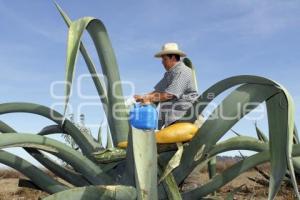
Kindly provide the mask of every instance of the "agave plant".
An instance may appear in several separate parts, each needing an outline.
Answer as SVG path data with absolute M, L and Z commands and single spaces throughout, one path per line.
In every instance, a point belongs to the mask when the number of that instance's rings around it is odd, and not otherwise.
M 32 103 L 17 102 L 0 104 L 0 114 L 23 112 L 42 116 L 53 121 L 54 125 L 50 125 L 44 128 L 37 134 L 29 134 L 18 132 L 4 122 L 0 120 L 0 148 L 21 147 L 46 168 L 65 181 L 63 184 L 22 158 L 4 150 L 0 150 L 0 162 L 19 171 L 29 178 L 37 188 L 51 194 L 44 199 L 50 200 L 55 199 L 199 199 L 204 198 L 244 172 L 266 162 L 270 162 L 271 167 L 268 199 L 274 199 L 287 172 L 294 187 L 295 195 L 300 200 L 295 176 L 295 172 L 300 172 L 300 145 L 294 119 L 294 104 L 292 98 L 288 92 L 282 85 L 266 78 L 248 75 L 236 76 L 225 79 L 216 83 L 203 92 L 186 114 L 189 118 L 183 117 L 181 121 L 190 122 L 195 122 L 212 100 L 208 95 L 212 93 L 216 96 L 233 87 L 238 86 L 218 106 L 211 114 L 214 118 L 204 121 L 193 138 L 189 141 L 182 143 L 157 145 L 153 133 L 131 127 L 128 120 L 128 112 L 122 98 L 116 98 L 114 94 L 123 97 L 121 85 L 112 85 L 121 80 L 114 52 L 104 25 L 100 20 L 90 17 L 83 17 L 73 22 L 57 4 L 56 6 L 69 29 L 66 64 L 66 106 L 69 99 L 75 67 L 76 56 L 81 53 L 91 74 L 105 113 L 112 139 L 111 147 L 104 150 L 100 148 L 101 134 L 96 141 L 90 134 L 85 134 L 69 120 L 65 116 L 67 106 L 62 114 L 45 106 Z M 237 122 L 263 102 L 266 102 L 269 130 L 268 137 L 257 127 L 258 138 L 239 135 L 223 141 L 219 141 Z M 215 157 L 219 154 L 232 150 L 250 150 L 257 153 L 243 159 L 219 174 L 215 174 Z M 180 186 L 196 166 L 204 166 L 209 164 L 210 180 L 201 186 L 189 191 L 181 191 Z M 95 67 L 81 39 L 82 35 L 86 29 L 93 41 L 97 51 L 103 74 L 108 78 L 106 83 L 99 78 Z M 77 151 L 65 144 L 46 136 L 50 134 L 66 134 L 73 138 L 81 151 Z M 67 163 L 72 168 L 67 168 L 58 164 L 48 157 L 45 152 L 49 153 Z M 114 148 L 118 143 L 128 140 L 128 145 L 126 149 Z M 118 105 L 123 112 L 118 113 L 118 117 L 113 116 L 113 105 Z M 247 112 L 242 112 L 237 108 L 237 104 L 247 107 Z M 188 66 L 195 70 L 190 60 L 185 60 Z M 225 120 L 220 116 L 222 108 L 222 114 L 230 118 Z

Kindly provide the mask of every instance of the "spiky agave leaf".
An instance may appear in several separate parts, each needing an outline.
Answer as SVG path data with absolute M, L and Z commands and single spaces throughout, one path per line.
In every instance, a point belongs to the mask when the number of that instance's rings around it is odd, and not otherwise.
M 269 150 L 269 144 L 267 143 L 262 142 L 259 140 L 253 137 L 245 136 L 238 136 L 234 137 L 218 143 L 212 146 L 211 150 L 207 153 L 207 156 L 208 158 L 227 151 L 240 150 L 246 150 L 258 152 L 265 151 Z
M 183 61 L 185 65 L 192 69 L 193 79 L 195 86 L 197 92 L 199 92 L 198 87 L 198 83 L 196 74 L 196 70 L 192 62 L 189 58 L 184 58 Z
M 1 133 L 12 132 L 16 132 L 13 128 L 1 120 L 0 121 L 0 131 Z
M 68 103 L 71 90 L 72 82 L 74 75 L 75 64 L 81 42 L 81 38 L 85 29 L 88 31 L 93 41 L 96 48 L 99 59 L 100 60 L 103 73 L 107 76 L 107 97 L 109 100 L 109 105 L 107 109 L 107 113 L 112 113 L 106 116 L 109 123 L 113 138 L 114 146 L 119 142 L 127 140 L 127 136 L 130 130 L 127 113 L 125 111 L 126 109 L 123 97 L 122 87 L 120 81 L 120 77 L 118 68 L 114 52 L 111 45 L 107 32 L 103 24 L 100 20 L 90 17 L 85 17 L 75 21 L 70 24 L 68 35 L 67 57 L 66 62 L 66 71 L 65 100 L 65 106 L 64 113 L 66 113 Z M 120 112 L 114 112 L 117 108 Z
M 99 184 L 108 183 L 112 180 L 103 172 L 101 168 L 75 150 L 71 148 L 64 144 L 50 138 L 42 136 L 30 134 L 26 134 L 18 133 L 19 134 L 11 133 L 8 133 L 0 135 L 0 148 L 15 147 L 29 147 L 38 149 L 43 150 L 52 154 L 58 157 L 69 164 L 77 171 L 83 175 L 89 181 L 94 184 Z
M 161 199 L 167 199 L 165 198 L 171 199 L 182 200 L 180 192 L 174 177 L 172 173 L 169 173 L 162 182 L 162 183 L 159 184 L 158 185 L 158 198 Z M 159 163 L 159 159 L 158 161 L 158 174 L 161 178 L 163 172 L 162 167 L 163 166 Z M 161 184 L 163 185 L 163 191 L 166 191 L 166 194 L 165 194 L 159 190 L 161 186 Z
M 57 176 L 72 184 L 73 185 L 78 186 L 82 186 L 88 185 L 92 184 L 88 182 L 82 175 L 64 167 L 58 164 L 49 158 L 44 154 L 38 150 L 33 148 L 25 147 L 24 146 L 24 150 L 28 153 L 35 159 L 39 162 L 46 168 L 56 175 Z M 2 121 L 0 121 L 0 132 L 4 133 L 18 133 L 14 129 Z M 54 132 L 58 132 L 62 130 L 57 125 L 53 125 L 51 126 L 45 127 L 41 133 L 44 134 L 48 134 Z
M 242 185 L 241 185 L 238 187 L 233 189 L 233 191 L 232 191 L 226 196 L 225 200 L 234 200 L 235 199 L 234 196 L 238 191 L 240 191 L 245 184 Z
M 223 173 L 217 175 L 207 183 L 199 188 L 196 189 L 188 192 L 182 193 L 183 199 L 194 199 L 202 197 L 207 195 L 211 193 L 224 185 L 232 180 L 236 177 L 257 165 L 259 165 L 269 161 L 271 159 L 270 154 L 271 153 L 267 150 L 265 151 L 264 151 L 248 157 L 241 161 L 240 161 L 224 171 Z M 293 145 L 293 151 L 292 155 L 295 156 L 299 156 L 300 154 L 300 144 L 295 144 L 297 145 Z M 265 145 L 265 143 L 261 143 L 261 145 Z
M 110 149 L 104 149 L 100 151 L 93 153 L 93 157 L 94 156 L 97 163 L 109 163 L 118 161 L 123 160 L 124 160 L 126 156 L 126 150 L 117 148 L 114 148 Z
M 189 58 L 184 58 L 183 61 L 185 65 L 192 69 L 193 79 L 195 87 L 197 92 L 199 92 L 198 87 L 198 83 L 197 79 L 196 72 L 195 68 L 192 62 Z M 215 177 L 216 171 L 216 158 L 212 158 L 208 163 L 208 168 L 209 176 L 210 180 L 214 175 Z M 238 133 L 233 130 L 232 130 L 236 135 L 241 136 Z M 200 114 L 198 117 L 201 116 Z
M 209 179 L 213 178 L 216 174 L 216 160 L 217 162 L 216 157 L 212 158 L 208 163 L 208 169 Z
M 265 134 L 261 131 L 257 125 L 256 121 L 255 123 L 255 127 L 257 135 L 257 136 L 261 141 L 268 142 L 269 140 Z
M 23 159 L 15 155 L 5 151 L 1 150 L 0 151 L 0 163 L 4 164 L 20 172 L 29 178 L 39 187 L 45 191 L 50 193 L 54 193 L 62 191 L 68 189 L 68 187 L 60 183 L 30 163 Z
M 183 144 L 181 143 L 177 143 L 177 147 L 178 149 L 174 155 L 169 161 L 163 172 L 161 176 L 160 175 L 159 183 L 167 177 L 174 169 L 180 165 L 180 162 L 183 151 Z
M 63 120 L 63 116 L 59 113 L 56 111 L 45 106 L 43 106 L 38 104 L 19 102 L 15 102 L 17 103 L 6 103 L 0 104 L 0 114 L 15 113 L 21 112 L 24 113 L 30 113 L 39 115 L 51 120 L 52 121 L 56 123 L 62 128 L 63 132 L 68 134 L 72 136 L 72 137 L 76 142 L 82 151 L 84 155 L 92 159 L 91 154 L 95 151 L 99 148 L 99 147 L 98 143 L 94 141 L 93 137 L 89 135 L 81 133 L 79 129 L 70 121 L 66 119 L 64 124 L 62 124 Z
M 194 102 L 192 107 L 188 110 L 184 117 L 186 117 L 193 116 L 187 119 L 189 120 L 183 120 L 186 121 L 194 122 L 211 101 L 212 101 L 219 95 L 228 89 L 232 87 L 237 86 L 243 84 L 260 84 L 274 86 L 280 88 L 280 86 L 275 82 L 271 80 L 267 79 L 263 77 L 250 75 L 242 75 L 238 76 L 235 76 L 227 78 L 218 82 L 211 86 L 200 95 L 198 99 Z M 199 106 L 196 105 L 199 104 Z
M 241 136 L 243 135 L 239 133 L 232 129 L 230 130 L 237 136 Z
M 293 133 L 294 123 L 293 103 L 291 98 L 286 89 L 276 82 L 261 77 L 253 76 L 238 76 L 226 79 L 217 83 L 204 92 L 195 104 L 195 105 L 200 102 L 210 102 L 209 96 L 205 96 L 212 92 L 216 96 L 225 90 L 235 85 L 249 83 L 253 86 L 258 87 L 268 87 L 274 92 L 267 95 L 265 94 L 271 91 L 266 91 L 257 88 L 255 93 L 250 92 L 243 98 L 254 95 L 256 97 L 251 97 L 248 102 L 260 102 L 268 100 L 271 97 L 278 93 L 283 93 L 283 106 L 286 105 L 287 113 L 285 116 L 288 119 L 281 122 L 277 117 L 278 123 L 287 122 L 281 125 L 284 132 L 280 132 L 280 136 L 272 137 L 273 142 L 282 141 L 280 145 L 281 149 L 270 144 L 272 153 L 271 160 L 271 176 L 270 193 L 269 198 L 272 198 L 277 192 L 283 177 L 282 176 L 283 171 L 285 171 L 287 164 L 290 171 L 293 184 L 295 191 L 298 196 L 298 190 L 296 186 L 296 182 L 293 167 L 293 161 L 291 158 L 291 153 Z M 196 154 L 197 148 L 202 145 L 196 143 L 210 143 L 208 140 L 216 142 L 219 137 L 212 139 L 214 137 L 205 138 L 210 131 L 206 132 L 207 126 L 211 126 L 213 125 L 206 125 L 215 120 L 210 120 L 210 122 L 205 123 L 198 131 L 203 130 L 204 134 L 201 134 L 201 141 L 199 141 L 199 134 L 196 135 L 187 148 L 189 150 L 184 152 L 181 166 L 174 171 L 177 182 L 181 182 L 186 175 L 191 172 L 197 162 L 193 162 L 193 156 Z M 218 134 L 209 133 L 217 136 L 221 132 L 223 134 L 233 125 L 238 121 L 235 120 L 224 120 L 224 124 L 219 127 Z M 207 105 L 202 105 L 197 108 L 195 116 L 198 116 Z M 230 109 L 234 108 L 234 106 L 229 104 L 225 106 L 223 106 L 223 114 L 229 105 Z M 281 167 L 275 164 L 277 160 L 282 160 Z M 196 111 L 194 106 L 187 114 L 191 114 L 191 111 Z M 208 127 L 212 130 L 216 125 L 216 121 L 213 127 Z M 192 158 L 188 158 L 187 155 L 191 156 L 191 150 L 192 152 Z M 256 106 L 248 106 L 252 109 Z M 271 138 L 272 131 L 271 130 L 269 138 Z M 234 101 L 238 102 L 236 97 Z M 227 100 L 225 99 L 221 104 Z M 226 113 L 225 116 L 229 116 Z M 242 98 L 242 96 L 238 98 Z
M 41 153 L 37 150 L 36 149 L 24 148 L 25 150 L 30 149 L 29 153 L 36 159 L 40 162 L 48 169 L 58 176 L 71 183 L 76 186 L 84 186 L 89 185 L 91 184 L 84 179 L 83 180 L 81 175 L 66 168 L 57 164 L 50 159 L 48 159 L 45 155 Z M 109 153 L 111 152 L 105 152 L 109 150 L 103 150 L 97 151 L 92 154 L 94 162 L 103 166 L 104 167 L 101 169 L 105 172 L 110 170 L 119 164 L 115 162 L 123 159 L 124 159 L 126 155 L 126 151 L 121 149 L 115 149 L 113 150 L 118 151 L 115 157 L 115 152 Z M 46 135 L 50 134 L 59 133 L 60 129 L 58 129 L 57 125 L 52 125 L 46 127 L 42 129 L 43 130 L 37 134 L 42 135 Z M 111 164 L 107 165 L 104 166 L 101 164 L 112 163 L 110 162 L 114 162 L 111 166 Z M 101 134 L 101 125 L 99 129 L 99 134 Z M 33 150 L 36 153 L 32 153 Z M 101 144 L 99 144 L 101 149 Z M 40 153 L 37 155 L 35 154 Z M 101 137 L 100 140 L 101 142 Z
M 102 119 L 102 123 L 101 121 L 98 131 L 98 139 L 97 140 L 101 147 L 102 148 L 103 148 L 102 143 L 102 130 L 104 129 L 102 129 L 104 121 Z
M 61 127 L 61 126 L 54 124 L 55 125 L 50 125 L 43 128 L 42 129 L 38 134 L 41 135 L 48 135 L 53 134 L 62 133 L 64 132 L 62 128 Z
M 115 185 L 109 185 L 105 186 L 94 186 L 80 187 L 74 188 L 54 194 L 43 199 L 44 200 L 55 200 L 59 199 L 70 200 L 80 200 L 84 199 L 93 200 L 97 200 L 101 199 L 106 200 L 113 200 L 111 199 L 118 200 L 132 200 L 136 199 L 137 195 L 136 190 L 135 188 L 129 186 Z
M 96 68 L 89 55 L 83 43 L 81 41 L 79 49 L 86 63 L 88 69 L 91 75 L 97 91 L 103 105 L 103 108 L 106 115 L 107 116 L 111 115 L 111 113 L 109 113 L 107 109 L 109 106 L 109 100 L 107 97 L 107 89 L 104 81 L 98 77 L 98 74 Z M 68 16 L 61 8 L 56 2 L 55 5 L 57 9 L 61 15 L 65 22 L 69 28 L 72 22 L 70 18 Z
M 90 183 L 80 174 L 70 170 L 58 164 L 49 158 L 43 153 L 36 149 L 27 147 L 22 148 L 46 168 L 59 177 L 72 184 L 76 186 L 81 186 L 90 185 Z M 0 119 L 0 130 L 3 134 L 8 133 L 16 133 L 17 135 L 17 131 L 2 121 Z M 42 133 L 45 133 L 49 131 L 46 131 Z M 49 130 L 48 127 L 47 130 Z
M 294 143 L 297 144 L 299 144 L 300 143 L 299 140 L 300 142 L 299 137 L 296 125 L 294 127 L 294 136 L 293 140 L 294 138 Z
M 207 157 L 206 161 L 215 156 L 221 153 L 222 153 L 235 150 L 247 150 L 257 152 L 269 151 L 269 144 L 261 141 L 255 138 L 247 136 L 237 136 L 239 137 L 234 137 L 218 143 L 212 147 L 212 149 L 207 153 Z M 298 157 L 293 157 L 293 163 L 296 171 L 299 172 L 300 170 L 300 166 L 298 161 Z M 294 148 L 298 148 L 299 146 L 298 144 L 293 147 Z M 294 154 L 295 155 L 297 154 L 297 150 Z M 200 163 L 201 165 L 204 161 Z
M 133 152 L 135 167 L 135 180 L 137 192 L 138 199 L 157 199 L 157 173 L 158 175 L 157 166 L 157 149 L 156 144 L 155 135 L 154 131 L 146 131 L 134 128 L 133 127 L 132 138 Z M 144 172 L 147 168 L 147 173 Z
M 220 153 L 223 153 L 229 151 L 242 149 L 245 150 L 249 150 L 259 152 L 264 152 L 262 151 L 268 152 L 269 146 L 268 144 L 260 141 L 252 137 L 244 136 L 239 136 L 237 137 L 231 138 L 215 145 L 212 149 L 207 155 L 208 159 Z M 297 156 L 298 155 L 300 154 L 300 145 L 298 144 L 293 146 L 293 156 Z M 234 173 L 236 174 L 226 175 L 226 177 L 231 176 L 230 180 L 231 180 L 240 175 L 239 173 Z M 226 184 L 228 181 L 228 179 L 224 179 L 225 183 L 222 183 L 222 185 Z M 298 170 L 299 166 L 295 165 L 295 169 Z M 213 190 L 209 190 L 207 194 L 214 191 Z M 256 164 L 251 167 L 250 168 L 254 167 L 259 164 L 256 163 Z M 267 158 L 264 160 L 269 161 L 270 158 Z M 203 191 L 203 188 L 200 188 L 199 191 Z M 207 185 L 208 188 L 211 185 Z M 193 192 L 197 193 L 197 190 Z M 188 194 L 185 195 L 190 197 Z M 294 159 L 295 160 L 297 157 L 294 158 Z M 223 177 L 222 173 L 221 176 Z M 218 182 L 217 179 L 216 182 Z
M 242 173 L 250 169 L 255 166 L 263 163 L 269 160 L 270 158 L 269 151 L 264 151 L 266 152 L 259 153 L 249 157 L 235 164 L 220 174 L 214 177 L 207 183 L 199 188 L 196 189 L 182 194 L 183 198 L 186 199 L 194 199 L 205 196 L 211 193 L 224 185 L 238 176 Z
M 219 154 L 222 153 L 234 150 L 248 150 L 258 152 L 267 151 L 269 150 L 269 146 L 267 143 L 263 143 L 257 139 L 252 137 L 244 136 L 237 136 L 218 143 L 212 147 L 212 148 L 206 155 L 207 158 L 198 165 L 196 169 L 201 170 L 206 164 L 208 162 L 213 158 Z
M 51 159 L 46 155 L 38 150 L 33 148 L 26 148 L 27 152 L 29 152 L 31 156 L 32 156 L 38 161 L 46 168 L 57 176 L 72 184 L 72 185 L 80 187 L 81 186 L 85 186 L 93 184 L 90 182 L 79 173 L 70 169 L 67 168 L 57 163 Z
M 262 177 L 264 177 L 267 181 L 269 184 L 270 176 L 263 171 L 261 170 L 256 166 L 254 168 L 258 173 L 262 175 Z M 239 153 L 243 160 L 244 158 L 245 160 L 245 157 L 240 150 Z M 250 178 L 249 176 L 248 179 Z
M 126 151 L 126 156 L 125 167 L 124 171 L 121 175 L 121 178 L 120 183 L 128 185 L 135 186 L 135 166 L 133 148 L 133 140 L 132 131 L 130 131 L 128 137 L 128 143 Z
M 114 144 L 112 139 L 112 135 L 110 130 L 109 127 L 107 127 L 106 132 L 107 140 L 106 144 L 106 148 L 110 148 L 108 149 L 114 148 Z
M 269 130 L 271 134 L 269 134 L 270 142 L 271 170 L 270 183 L 269 190 L 269 194 L 268 198 L 273 199 L 276 195 L 280 187 L 283 178 L 285 177 L 286 171 L 288 169 L 290 174 L 293 186 L 298 199 L 300 199 L 300 196 L 294 172 L 293 162 L 291 157 L 293 140 L 294 124 L 294 107 L 292 99 L 286 91 L 284 91 L 267 100 L 266 105 L 267 103 Z
M 257 106 L 261 102 L 280 91 L 277 88 L 267 85 L 247 84 L 241 86 L 228 95 L 212 113 L 209 118 L 210 119 L 205 121 L 191 141 L 188 146 L 186 146 L 182 157 L 181 164 L 174 172 L 176 181 L 180 183 L 192 170 L 201 160 L 205 158 L 205 153 L 209 151 L 212 145 L 214 145 L 229 129 L 245 115 Z M 238 106 L 243 107 L 249 103 L 250 101 L 252 104 L 246 111 L 241 113 L 240 109 L 236 107 Z M 205 150 L 201 157 L 197 156 L 198 152 L 205 145 Z M 225 121 L 223 118 L 223 115 L 227 117 Z M 257 104 L 253 104 L 254 101 Z

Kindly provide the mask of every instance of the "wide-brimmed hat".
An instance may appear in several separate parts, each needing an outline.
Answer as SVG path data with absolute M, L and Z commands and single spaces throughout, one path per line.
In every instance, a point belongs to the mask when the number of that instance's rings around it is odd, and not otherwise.
M 177 43 L 167 43 L 162 46 L 162 50 L 154 55 L 156 57 L 161 57 L 162 55 L 171 54 L 176 54 L 180 56 L 180 57 L 184 57 L 187 55 L 182 51 L 180 50 Z

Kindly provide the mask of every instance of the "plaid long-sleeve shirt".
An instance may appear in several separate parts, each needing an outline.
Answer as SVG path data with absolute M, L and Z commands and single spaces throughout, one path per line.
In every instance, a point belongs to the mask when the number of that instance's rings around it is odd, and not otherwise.
M 196 90 L 195 84 L 194 83 L 192 74 L 192 70 L 183 63 L 184 62 L 179 61 L 171 68 L 165 73 L 163 78 L 154 86 L 155 91 L 162 92 L 166 92 L 175 96 L 175 98 L 164 102 L 160 102 L 159 119 L 158 128 L 160 129 L 163 125 L 167 126 L 177 120 L 183 117 L 187 110 L 198 97 L 199 96 Z

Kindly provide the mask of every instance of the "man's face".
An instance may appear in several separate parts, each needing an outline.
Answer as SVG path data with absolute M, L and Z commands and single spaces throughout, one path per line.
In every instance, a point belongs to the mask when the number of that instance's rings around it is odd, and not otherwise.
M 176 58 L 175 60 L 174 56 L 171 58 L 166 55 L 163 55 L 162 58 L 162 63 L 166 70 L 170 69 L 173 65 L 174 67 L 175 62 L 176 64 Z

